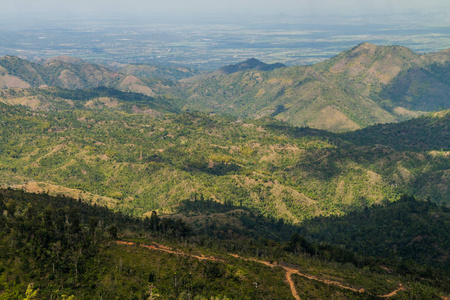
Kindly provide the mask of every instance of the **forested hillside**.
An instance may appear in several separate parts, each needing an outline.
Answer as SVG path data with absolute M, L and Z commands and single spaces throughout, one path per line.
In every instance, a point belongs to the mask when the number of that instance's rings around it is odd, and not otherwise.
M 386 203 L 350 213 L 342 217 L 315 218 L 302 224 L 302 232 L 308 239 L 346 246 L 344 248 L 371 256 L 398 258 L 405 262 L 428 263 L 444 270 L 450 270 L 450 262 L 448 258 L 450 247 L 449 241 L 450 211 L 448 206 L 438 206 L 430 201 L 418 201 L 414 197 L 403 195 L 401 199 L 393 203 Z
M 151 96 L 155 95 L 155 93 L 146 81 L 132 75 L 126 75 L 109 70 L 104 67 L 79 60 L 56 58 L 51 60 L 47 60 L 41 64 L 25 60 L 12 56 L 5 56 L 0 59 L 0 88 L 24 88 L 48 86 L 54 86 L 69 89 L 80 89 L 93 88 L 102 86 L 116 88 L 122 90 L 140 93 Z M 156 88 L 165 84 L 158 82 L 153 84 Z
M 450 107 L 449 89 L 450 52 L 446 51 L 436 54 L 419 55 L 404 47 L 396 46 L 377 46 L 366 42 L 324 62 L 311 66 L 297 66 L 266 72 L 255 70 L 244 71 L 226 75 L 220 74 L 196 81 L 186 87 L 185 96 L 188 100 L 184 107 L 205 111 L 223 113 L 254 118 L 262 116 L 272 116 L 295 125 L 306 126 L 335 131 L 344 131 L 353 130 L 377 123 L 385 123 L 401 121 L 418 115 L 425 111 L 439 110 Z
M 188 67 L 174 66 L 173 67 L 152 65 L 146 64 L 131 64 L 109 63 L 108 67 L 118 72 L 129 75 L 133 75 L 139 77 L 146 78 L 150 78 L 154 77 L 159 78 L 164 78 L 169 80 L 176 81 L 184 79 L 201 74 L 201 72 L 197 70 Z
M 67 56 L 32 63 L 10 55 L 0 59 L 0 110 L 0 299 L 355 299 L 395 298 L 402 299 L 445 299 L 449 298 L 450 152 L 449 51 L 420 55 L 400 46 L 380 46 L 364 43 L 318 65 L 289 67 L 268 65 L 254 59 L 195 77 L 196 71 L 170 68 L 152 70 L 142 66 L 128 66 L 123 72 L 140 73 L 143 78 L 123 74 Z
M 287 126 L 272 120 L 237 122 L 229 118 L 192 113 L 169 115 L 159 118 L 143 114 L 129 114 L 106 109 L 35 113 L 22 108 L 2 104 L 0 133 L 6 143 L 0 145 L 0 173 L 4 185 L 28 187 L 33 190 L 58 190 L 62 187 L 73 189 L 71 193 L 77 196 L 87 192 L 86 197 L 102 197 L 114 207 L 141 217 L 155 209 L 171 212 L 173 206 L 197 193 L 220 202 L 229 202 L 256 209 L 266 215 L 284 219 L 295 223 L 315 216 L 337 215 L 387 199 L 394 202 L 400 193 L 412 193 L 422 198 L 430 197 L 437 203 L 449 203 L 448 172 L 450 158 L 447 154 L 448 114 L 435 115 L 418 120 L 424 134 L 433 127 L 435 140 L 431 141 L 427 135 L 415 136 L 416 141 L 404 148 L 401 139 L 397 139 L 398 147 L 389 144 L 361 145 L 347 136 L 339 136 L 328 132 Z
M 256 299 L 340 298 L 364 299 L 398 297 L 402 298 L 439 299 L 449 294 L 448 274 L 438 269 L 409 262 L 400 264 L 393 255 L 389 260 L 360 255 L 332 245 L 310 243 L 295 232 L 289 240 L 276 241 L 243 235 L 238 240 L 216 239 L 216 228 L 210 227 L 201 232 L 178 219 L 161 218 L 154 211 L 150 218 L 134 219 L 101 206 L 88 204 L 81 201 L 62 196 L 52 197 L 46 194 L 32 194 L 11 190 L 0 190 L 0 299 L 112 299 L 118 297 L 122 299 Z M 264 226 L 273 226 L 271 221 L 255 215 L 247 215 L 248 222 L 258 222 Z M 208 202 L 199 200 L 188 203 L 207 213 Z M 233 209 L 216 205 L 211 213 Z
M 56 87 L 44 87 L 46 88 L 12 89 L 0 90 L 0 102 L 12 105 L 19 105 L 24 106 L 36 111 L 60 111 L 76 109 L 96 111 L 104 109 L 114 111 L 123 111 L 128 113 L 145 114 L 156 116 L 161 116 L 165 113 L 172 113 L 179 112 L 179 103 L 173 99 L 162 96 L 149 96 L 139 93 L 121 91 L 113 88 L 99 87 L 90 89 L 74 90 L 64 89 Z
M 66 89 L 90 89 L 98 87 L 105 87 L 142 94 L 156 98 L 174 100 L 170 103 L 177 109 L 215 113 L 254 119 L 269 116 L 296 126 L 306 126 L 336 132 L 355 130 L 379 123 L 399 122 L 431 112 L 450 108 L 450 50 L 420 55 L 402 46 L 378 46 L 364 42 L 328 60 L 311 66 L 299 66 L 287 67 L 281 64 L 266 64 L 256 59 L 252 59 L 233 65 L 225 66 L 214 72 L 201 74 L 192 70 L 180 68 L 167 68 L 141 65 L 113 66 L 115 71 L 74 58 L 58 57 L 37 63 L 10 56 L 0 57 L 0 88 L 15 88 L 58 87 Z
M 443 151 L 450 151 L 450 130 L 449 126 L 450 122 L 450 110 L 445 110 L 400 123 L 390 124 L 380 124 L 356 131 L 341 134 L 340 136 L 360 146 L 381 145 L 388 146 L 396 150 L 408 150 L 415 151 L 436 149 Z

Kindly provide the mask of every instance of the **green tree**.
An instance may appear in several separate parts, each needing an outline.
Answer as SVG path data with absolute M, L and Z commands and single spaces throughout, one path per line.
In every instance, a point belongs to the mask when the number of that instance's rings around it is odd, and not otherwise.
M 26 291 L 24 300 L 29 300 L 36 299 L 39 289 L 35 290 L 34 289 L 34 283 L 30 283 L 28 286 Z
M 152 211 L 152 213 L 150 219 L 150 229 L 153 231 L 157 231 L 159 228 L 159 218 L 156 211 Z
M 89 220 L 89 231 L 91 235 L 94 235 L 95 231 L 96 228 L 98 223 L 98 219 L 94 217 L 91 217 Z
M 117 239 L 118 237 L 118 230 L 117 226 L 113 225 L 111 225 L 108 229 L 108 233 L 110 234 L 113 239 Z

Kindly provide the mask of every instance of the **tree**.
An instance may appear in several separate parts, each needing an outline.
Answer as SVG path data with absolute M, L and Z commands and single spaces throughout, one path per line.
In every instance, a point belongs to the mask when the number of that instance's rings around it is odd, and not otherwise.
M 150 229 L 153 231 L 157 231 L 159 228 L 159 218 L 156 211 L 152 211 L 151 217 L 150 220 Z
M 287 246 L 287 250 L 296 253 L 302 251 L 303 251 L 310 254 L 314 254 L 314 249 L 313 245 L 308 242 L 305 238 L 297 233 L 293 233 L 291 237 L 290 241 Z
M 97 227 L 98 222 L 97 218 L 93 217 L 92 216 L 89 220 L 89 231 L 91 235 L 94 235 L 96 227 Z
M 3 194 L 0 193 L 0 213 L 3 213 L 3 211 L 6 207 L 3 201 L 4 197 Z
M 53 207 L 50 205 L 48 205 L 45 210 L 43 218 L 44 226 L 47 230 L 51 230 L 53 227 L 52 214 L 53 216 Z
M 113 239 L 117 239 L 118 237 L 118 230 L 117 226 L 113 225 L 111 225 L 108 229 L 108 233 L 110 234 Z
M 34 283 L 30 283 L 27 288 L 25 296 L 26 297 L 22 300 L 29 300 L 36 299 L 39 289 L 35 290 L 33 289 L 34 285 Z
M 80 217 L 78 213 L 75 210 L 71 210 L 69 213 L 69 219 L 71 222 L 70 229 L 71 233 L 76 234 L 80 232 L 81 230 L 80 221 Z

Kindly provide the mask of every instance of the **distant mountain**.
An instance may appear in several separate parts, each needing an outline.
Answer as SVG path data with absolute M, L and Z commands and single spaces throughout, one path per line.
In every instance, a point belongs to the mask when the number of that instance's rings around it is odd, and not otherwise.
M 56 61 L 59 61 L 72 64 L 82 64 L 87 63 L 83 60 L 78 58 L 62 55 L 64 56 L 59 56 L 44 60 L 37 61 L 45 65 L 46 65 Z
M 446 50 L 442 52 L 420 55 L 405 47 L 397 46 L 378 46 L 368 43 L 364 43 L 345 52 L 330 60 L 316 65 L 316 69 L 329 79 L 340 82 L 347 90 L 356 92 L 370 98 L 389 111 L 399 107 L 419 111 L 431 111 L 450 107 L 450 51 Z M 398 108 L 395 112 L 401 114 Z
M 151 88 L 136 76 L 117 73 L 98 65 L 88 63 L 78 59 L 66 57 L 59 57 L 43 61 L 42 64 L 28 61 L 12 56 L 5 56 L 0 59 L 0 88 L 24 88 L 48 86 L 55 86 L 67 89 L 78 89 L 93 88 L 101 86 L 112 87 L 120 90 L 140 93 L 151 96 L 155 94 Z
M 236 64 L 225 66 L 219 69 L 218 71 L 226 75 L 227 75 L 238 72 L 248 70 L 271 71 L 275 70 L 276 69 L 285 67 L 287 66 L 281 63 L 267 64 L 261 61 L 254 58 L 252 58 L 242 62 Z
M 240 66 L 224 67 L 231 72 L 214 72 L 214 76 L 206 76 L 197 80 L 186 81 L 185 95 L 187 99 L 186 108 L 253 118 L 272 116 L 295 125 L 306 126 L 334 131 L 342 131 L 353 130 L 377 123 L 389 123 L 408 119 L 427 111 L 450 108 L 450 51 L 421 55 L 401 46 L 378 46 L 368 43 L 363 43 L 324 62 L 311 66 L 298 66 L 282 68 L 267 72 L 251 69 L 241 72 L 231 73 Z
M 176 101 L 181 109 L 226 114 L 236 117 L 255 118 L 270 116 L 297 126 L 305 126 L 337 132 L 354 130 L 380 123 L 390 123 L 402 121 L 422 115 L 427 112 L 450 108 L 450 50 L 421 55 L 401 46 L 378 46 L 368 43 L 363 43 L 324 62 L 311 66 L 286 67 L 281 64 L 266 64 L 256 59 L 252 59 L 233 65 L 226 66 L 214 72 L 192 76 L 197 72 L 181 68 L 168 68 L 140 65 L 115 66 L 116 70 L 127 73 L 114 72 L 104 67 L 73 58 L 62 56 L 35 63 L 11 56 L 0 57 L 0 88 L 24 88 L 48 86 L 55 86 L 66 89 L 89 89 L 102 86 L 119 90 L 145 94 L 154 98 L 157 94 Z M 136 74 L 142 77 L 126 74 Z
M 128 64 L 112 63 L 107 66 L 120 73 L 128 75 L 132 75 L 140 77 L 149 78 L 153 77 L 162 78 L 174 81 L 176 81 L 194 76 L 201 74 L 201 72 L 197 70 L 190 68 L 184 67 L 160 66 L 145 64 Z
M 163 96 L 149 96 L 139 93 L 121 91 L 113 88 L 103 87 L 99 87 L 87 89 L 79 89 L 73 90 L 54 87 L 43 87 L 39 88 L 29 88 L 23 89 L 15 88 L 0 90 L 0 102 L 12 105 L 19 105 L 27 107 L 35 111 L 58 111 L 78 109 L 100 111 L 100 110 L 119 111 L 157 116 L 161 116 L 165 113 L 174 113 L 179 112 L 179 103 Z

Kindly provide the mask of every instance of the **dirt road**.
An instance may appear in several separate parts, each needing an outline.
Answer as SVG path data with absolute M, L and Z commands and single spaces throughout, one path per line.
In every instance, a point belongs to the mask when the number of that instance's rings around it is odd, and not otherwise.
M 238 255 L 229 253 L 229 255 L 235 258 L 260 263 L 270 267 L 282 267 L 286 272 L 286 279 L 290 287 L 292 295 L 296 300 L 300 300 L 295 284 L 291 276 L 295 274 L 305 278 L 323 283 L 329 285 L 339 286 L 340 288 L 360 293 L 364 293 L 381 298 L 390 298 L 396 295 L 400 291 L 405 290 L 405 287 L 400 283 L 397 289 L 385 295 L 372 295 L 363 288 L 353 288 L 338 281 L 334 281 L 326 279 L 322 279 L 312 275 L 303 273 L 298 269 L 294 267 L 250 258 L 245 258 Z M 139 246 L 152 250 L 160 251 L 173 254 L 192 257 L 200 260 L 219 261 L 223 262 L 225 260 L 214 257 L 201 255 L 201 256 L 196 255 L 174 250 L 166 246 L 155 243 L 149 245 L 145 244 L 139 244 Z M 137 243 L 125 241 L 116 241 L 116 244 L 137 246 Z

